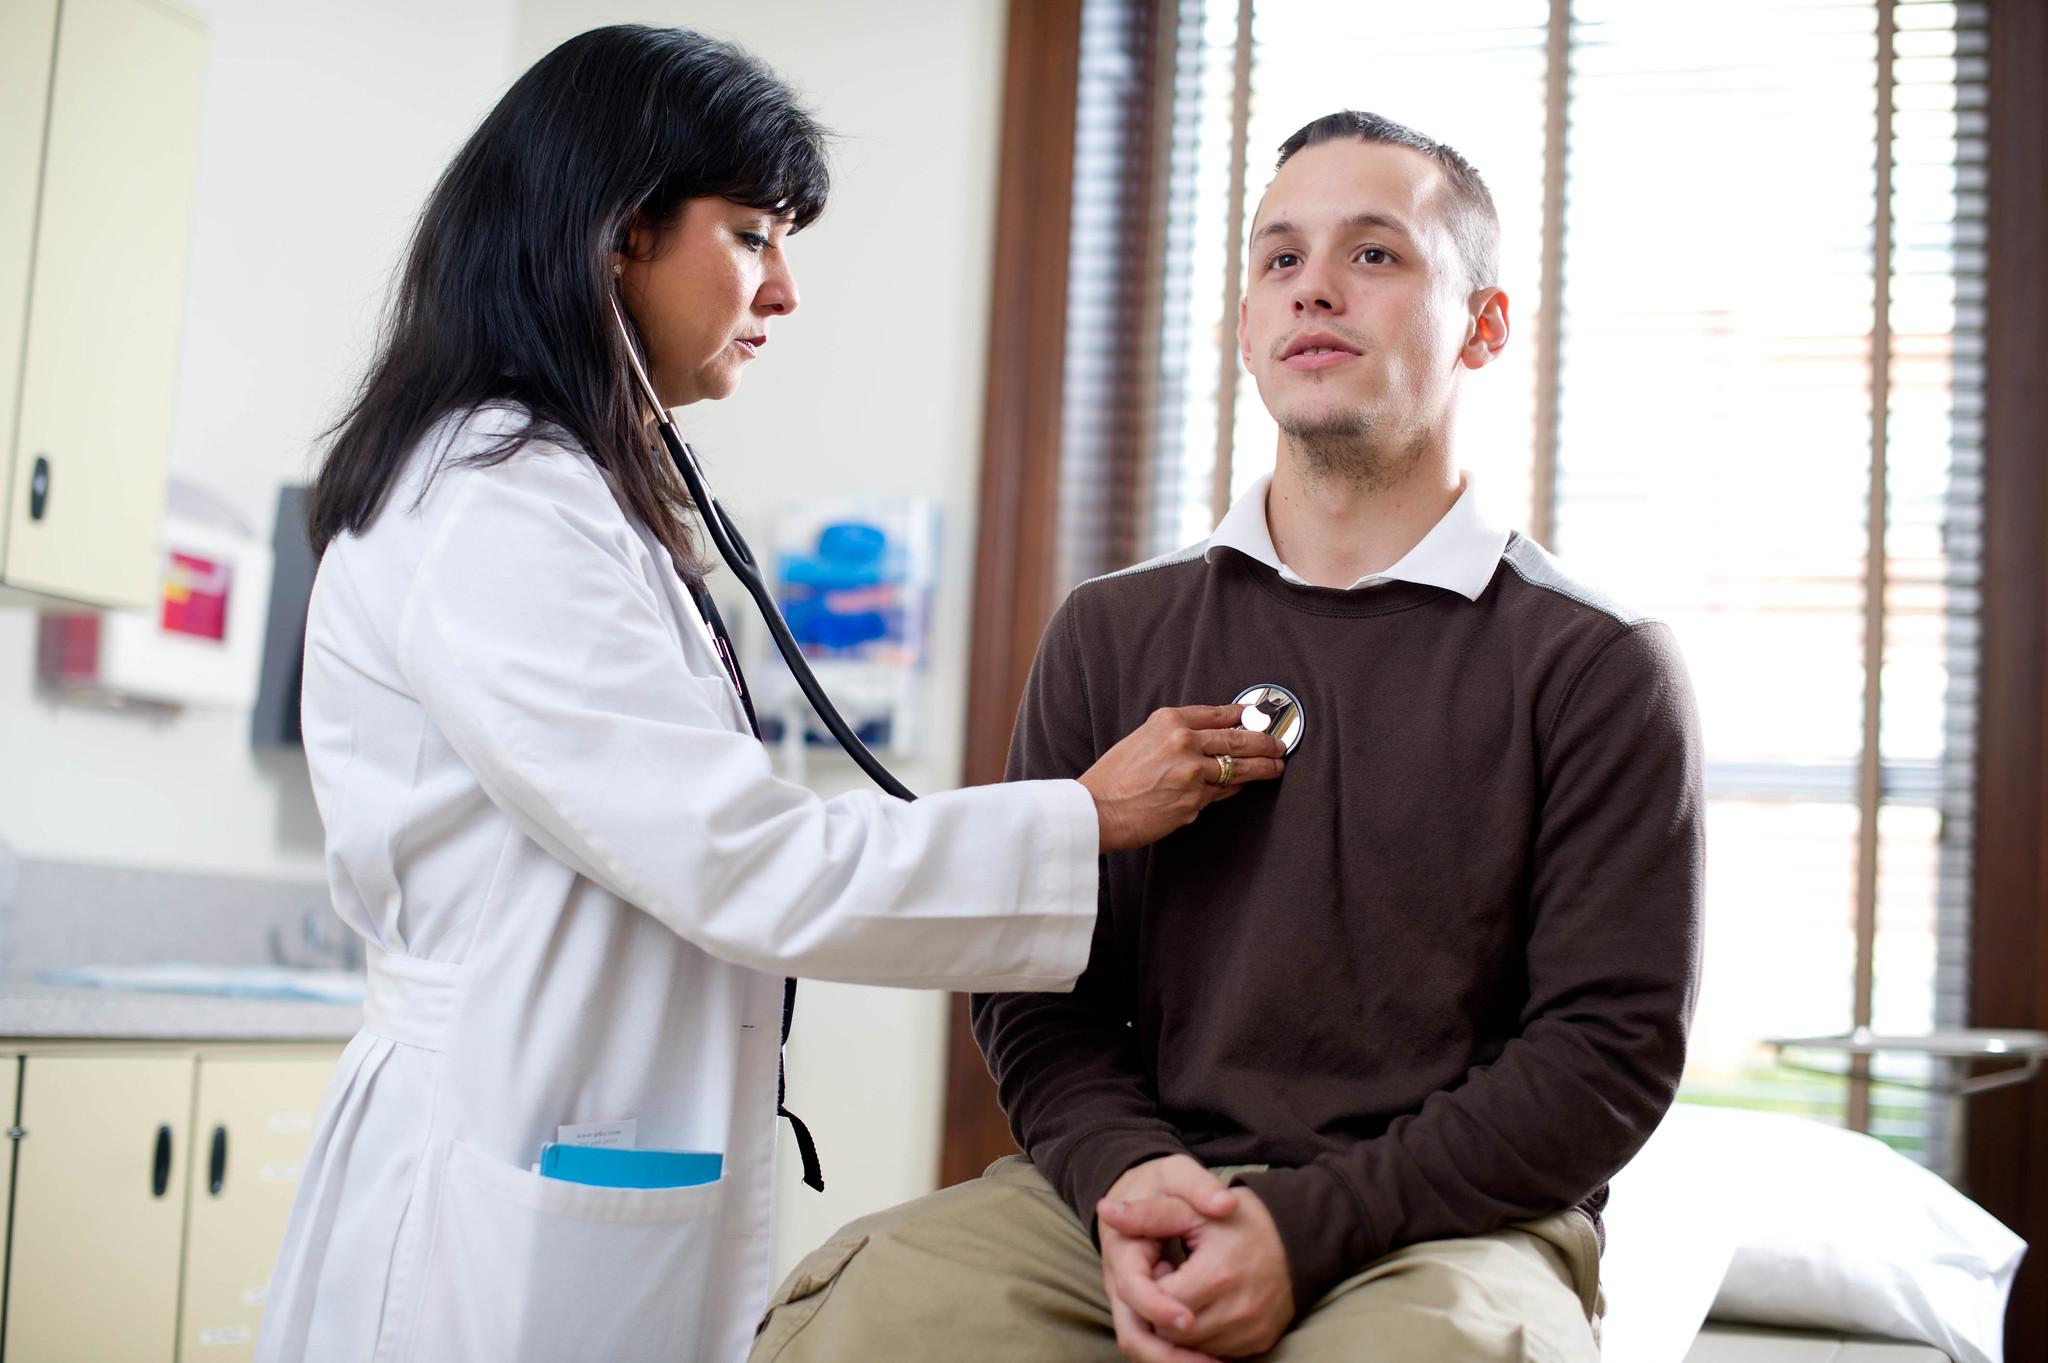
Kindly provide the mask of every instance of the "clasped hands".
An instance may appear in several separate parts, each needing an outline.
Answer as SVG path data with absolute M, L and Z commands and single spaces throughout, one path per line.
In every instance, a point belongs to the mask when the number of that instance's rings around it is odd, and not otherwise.
M 1120 1352 L 1135 1363 L 1212 1363 L 1216 1359 L 1254 1356 L 1273 1348 L 1292 1321 L 1295 1306 L 1284 1248 L 1269 1211 L 1248 1187 L 1229 1188 L 1191 1156 L 1173 1155 L 1138 1164 L 1119 1178 L 1096 1208 L 1105 1283 Z M 1179 1263 L 1168 1247 L 1178 1240 L 1187 1254 Z

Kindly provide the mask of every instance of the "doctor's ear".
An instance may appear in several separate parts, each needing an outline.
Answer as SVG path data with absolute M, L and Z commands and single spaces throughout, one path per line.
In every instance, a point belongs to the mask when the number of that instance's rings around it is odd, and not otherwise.
M 614 252 L 614 264 L 622 266 L 627 262 L 650 262 L 660 254 L 665 233 L 643 216 L 638 216 L 622 235 Z
M 619 234 L 611 258 L 611 273 L 614 280 L 624 281 L 628 267 L 653 261 L 660 253 L 663 234 L 643 216 L 636 216 L 631 225 Z
M 1475 292 L 1469 303 L 1472 313 L 1459 359 L 1466 368 L 1477 369 L 1497 359 L 1507 343 L 1509 332 L 1509 297 L 1503 290 L 1492 288 Z

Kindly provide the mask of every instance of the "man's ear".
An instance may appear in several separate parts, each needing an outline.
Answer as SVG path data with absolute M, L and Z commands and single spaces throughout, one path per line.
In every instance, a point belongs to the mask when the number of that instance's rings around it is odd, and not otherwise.
M 1472 315 L 1458 360 L 1467 368 L 1478 369 L 1498 358 L 1509 338 L 1509 298 L 1505 291 L 1498 288 L 1487 288 L 1474 293 L 1468 303 Z
M 1239 317 L 1237 323 L 1237 340 L 1240 360 L 1247 372 L 1251 372 L 1251 362 L 1247 324 L 1248 318 L 1248 309 L 1246 300 L 1241 295 L 1239 303 Z

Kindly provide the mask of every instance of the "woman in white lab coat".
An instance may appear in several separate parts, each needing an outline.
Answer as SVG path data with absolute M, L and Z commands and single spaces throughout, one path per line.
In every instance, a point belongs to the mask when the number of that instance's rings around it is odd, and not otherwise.
M 1278 775 L 1271 740 L 1230 728 L 1235 708 L 1162 711 L 1079 779 L 937 793 L 912 805 L 866 791 L 826 801 L 774 777 L 692 598 L 702 578 L 683 495 L 652 436 L 609 305 L 619 291 L 665 404 L 724 397 L 798 298 L 785 247 L 824 205 L 822 133 L 775 77 L 736 49 L 683 31 L 617 27 L 573 38 L 520 78 L 449 167 L 421 217 L 381 352 L 332 443 L 312 493 L 311 530 L 321 558 L 307 633 L 302 723 L 337 911 L 369 944 L 365 1028 L 345 1050 L 323 1108 L 267 1304 L 261 1360 L 739 1361 L 770 1289 L 770 1184 L 786 974 L 926 989 L 1067 990 L 1085 964 L 1095 918 L 1097 850 L 1149 843 L 1241 785 L 1212 785 L 1227 751 L 1243 780 Z M 719 1152 L 723 1178 L 689 1187 L 603 1188 L 534 1173 L 541 1147 L 594 1123 L 640 1149 Z

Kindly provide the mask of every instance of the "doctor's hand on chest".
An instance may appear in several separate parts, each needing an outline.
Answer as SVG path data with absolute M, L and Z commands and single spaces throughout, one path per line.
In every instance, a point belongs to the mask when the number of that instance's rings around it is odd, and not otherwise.
M 1099 847 L 1105 852 L 1142 847 L 1193 821 L 1210 803 L 1236 795 L 1247 782 L 1276 779 L 1284 769 L 1282 744 L 1270 735 L 1236 727 L 1245 707 L 1234 704 L 1222 706 L 1187 706 L 1158 709 L 1078 778 L 1095 800 L 1099 821 Z

